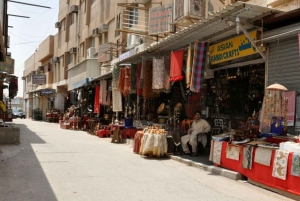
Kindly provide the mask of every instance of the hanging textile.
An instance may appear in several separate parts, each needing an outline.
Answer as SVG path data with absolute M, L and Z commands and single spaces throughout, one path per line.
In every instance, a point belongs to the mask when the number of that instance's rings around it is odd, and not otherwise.
M 95 92 L 94 103 L 94 113 L 99 114 L 100 114 L 100 101 L 99 103 L 100 97 L 99 99 L 100 91 L 100 86 L 97 85 L 95 88 Z
M 300 153 L 294 152 L 293 155 L 292 163 L 291 168 L 291 175 L 293 175 L 299 177 L 300 177 Z
M 161 92 L 164 88 L 165 80 L 165 72 L 164 74 L 165 69 L 164 60 L 165 62 L 164 57 L 163 58 L 157 59 L 158 58 L 153 58 L 153 74 L 152 87 L 153 91 L 157 92 Z
M 229 145 L 229 143 L 226 149 L 226 158 L 234 160 L 239 161 L 240 147 L 241 146 Z
M 141 82 L 143 82 L 143 80 L 141 81 L 142 64 L 142 63 L 141 63 L 137 65 L 137 72 L 136 77 L 137 75 L 136 81 L 137 95 L 142 95 L 143 92 L 143 88 Z
M 120 71 L 120 67 L 115 66 L 113 70 L 112 77 L 112 93 L 113 111 L 115 112 L 122 111 L 122 97 L 120 91 L 118 89 L 118 82 Z
M 137 83 L 136 85 L 137 81 L 137 64 L 131 64 L 130 73 L 130 93 L 136 93 L 137 87 L 136 88 Z
M 109 90 L 108 89 L 108 84 L 107 80 L 101 80 L 100 83 L 100 104 L 106 106 L 110 106 L 111 96 L 111 94 Z
M 120 71 L 118 82 L 118 89 L 122 94 L 124 93 L 125 81 L 125 68 L 121 68 Z
M 271 159 L 272 153 L 272 149 L 260 147 L 257 147 L 255 153 L 254 162 L 267 166 L 270 166 Z
M 263 116 L 262 118 L 264 123 L 270 126 L 271 126 L 272 122 L 273 124 L 272 119 L 274 117 L 281 117 L 283 116 L 282 109 L 282 98 L 281 91 L 277 90 L 266 90 L 265 93 L 263 107 L 262 111 L 265 111 L 263 112 Z
M 201 94 L 199 93 L 191 93 L 190 97 L 189 95 L 188 98 L 188 115 L 189 119 L 193 119 L 194 115 L 195 115 L 195 111 L 200 111 L 201 109 Z
M 194 49 L 193 62 L 192 68 L 191 83 L 190 89 L 192 92 L 199 93 L 202 88 L 203 88 L 204 76 L 205 63 L 206 49 L 206 43 L 200 43 L 197 41 L 195 41 Z
M 124 73 L 123 77 L 124 75 L 124 80 L 123 89 L 122 93 L 124 97 L 127 97 L 129 93 L 130 89 L 130 67 L 126 66 L 128 67 L 126 67 L 121 71 Z
M 244 146 L 243 151 L 242 167 L 246 169 L 252 169 L 252 165 L 253 151 L 253 146 Z
M 143 90 L 144 85 L 145 71 L 146 65 L 147 63 L 145 58 L 142 58 L 142 66 L 140 76 L 140 88 L 142 88 Z
M 286 116 L 284 115 L 287 119 L 287 126 L 294 126 L 295 113 L 296 99 L 296 91 L 291 91 L 287 92 L 283 91 L 282 94 L 282 100 L 287 99 L 287 107 L 282 109 L 287 111 L 284 111 L 286 114 Z
M 214 146 L 213 149 L 213 156 L 212 158 L 214 163 L 220 165 L 221 165 L 221 160 L 222 146 L 223 142 L 219 141 L 214 141 L 213 146 Z
M 170 79 L 170 56 L 166 56 L 164 57 L 165 61 L 165 64 L 164 75 L 165 73 L 164 78 L 165 76 L 164 83 L 164 92 L 169 93 L 171 90 Z
M 175 51 L 171 53 L 171 62 L 170 77 L 170 81 L 179 81 L 183 80 L 183 78 L 182 74 L 184 50 L 178 50 L 180 51 Z
M 143 97 L 150 98 L 157 97 L 158 95 L 157 93 L 153 92 L 152 87 L 152 76 L 153 78 L 152 72 L 153 74 L 152 66 L 152 62 L 147 62 L 146 64 L 145 73 L 144 82 L 143 93 Z
M 191 80 L 192 66 L 192 45 L 190 44 L 188 48 L 187 57 L 186 68 L 185 73 L 186 71 L 186 88 L 190 89 Z

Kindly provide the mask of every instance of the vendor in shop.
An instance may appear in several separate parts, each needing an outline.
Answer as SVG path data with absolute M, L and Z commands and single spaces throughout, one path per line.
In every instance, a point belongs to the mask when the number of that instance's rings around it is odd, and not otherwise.
M 181 139 L 182 148 L 184 153 L 185 154 L 193 156 L 196 156 L 197 154 L 197 143 L 198 145 L 197 138 L 201 142 L 204 147 L 206 146 L 207 142 L 207 137 L 205 134 L 211 131 L 211 127 L 209 123 L 206 120 L 202 119 L 201 118 L 200 112 L 196 112 L 194 118 L 193 122 L 190 129 L 188 130 L 187 135 L 182 136 Z M 189 149 L 187 143 L 189 143 L 190 144 L 192 148 L 192 152 L 191 153 Z M 197 136 L 200 135 L 199 137 Z

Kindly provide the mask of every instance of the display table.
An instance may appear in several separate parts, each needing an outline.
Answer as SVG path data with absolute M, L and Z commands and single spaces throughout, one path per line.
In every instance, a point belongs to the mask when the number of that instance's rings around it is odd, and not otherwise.
M 143 137 L 144 134 L 143 131 L 137 131 L 135 135 L 134 140 L 133 152 L 139 154 L 139 152 L 141 145 L 141 141 Z
M 124 130 L 123 139 L 130 138 L 134 139 L 136 132 L 141 131 L 143 131 L 143 128 L 125 128 Z
M 109 127 L 113 134 L 111 142 L 114 143 L 121 143 L 123 142 L 123 138 L 122 134 L 123 136 L 124 125 L 120 125 L 110 124 Z
M 255 155 L 257 150 L 257 146 L 253 146 L 252 165 L 251 169 L 243 168 L 243 153 L 246 145 L 237 146 L 240 148 L 239 156 L 239 160 L 234 160 L 226 157 L 226 153 L 229 148 L 228 142 L 219 142 L 222 143 L 220 160 L 220 164 L 213 163 L 216 166 L 218 166 L 238 172 L 245 176 L 250 180 L 264 185 L 272 188 L 281 190 L 294 195 L 300 196 L 300 189 L 299 185 L 300 181 L 300 177 L 295 176 L 291 175 L 291 170 L 293 155 L 293 153 L 289 153 L 288 160 L 287 172 L 285 181 L 272 176 L 273 166 L 275 153 L 276 149 L 272 149 L 270 164 L 270 166 L 263 165 L 258 163 L 254 162 Z M 211 155 L 213 155 L 213 150 L 211 150 Z
M 156 156 L 158 157 L 162 156 L 167 155 L 167 138 L 166 134 L 156 134 L 144 133 L 144 134 L 141 140 L 141 146 L 139 152 L 140 155 Z

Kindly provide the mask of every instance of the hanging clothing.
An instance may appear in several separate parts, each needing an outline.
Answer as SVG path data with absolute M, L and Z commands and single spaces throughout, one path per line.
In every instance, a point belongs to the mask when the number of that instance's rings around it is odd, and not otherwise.
M 120 71 L 118 82 L 118 90 L 122 93 L 124 92 L 125 78 L 125 68 L 121 68 Z
M 130 73 L 130 93 L 136 93 L 137 87 L 137 64 L 131 64 Z
M 170 77 L 170 81 L 179 81 L 183 80 L 182 72 L 183 68 L 183 62 L 184 50 L 178 50 L 180 51 L 175 51 L 171 53 L 171 64 Z
M 185 70 L 186 74 L 186 88 L 190 89 L 191 80 L 192 66 L 192 45 L 190 44 L 188 48 L 187 57 L 186 68 L 186 72 Z
M 82 100 L 82 90 L 80 89 L 78 89 L 77 99 L 80 101 Z
M 113 110 L 114 112 L 121 111 L 122 111 L 122 97 L 120 91 L 118 89 L 118 80 L 120 72 L 120 67 L 114 66 L 112 76 L 112 94 Z
M 191 80 L 191 84 L 190 89 L 192 92 L 199 93 L 202 88 L 203 90 L 204 74 L 205 65 L 206 51 L 206 43 L 200 43 L 197 41 L 195 41 L 194 50 L 193 62 Z
M 157 59 L 158 58 L 153 58 L 153 74 L 152 87 L 153 91 L 160 92 L 164 89 L 165 79 L 165 72 L 164 74 L 165 69 L 164 60 L 165 62 L 164 57 L 163 58 Z
M 165 61 L 164 60 L 165 64 L 165 68 L 163 72 L 164 72 L 164 78 L 165 76 L 164 83 L 164 91 L 165 93 L 169 93 L 171 91 L 170 78 L 170 56 L 166 56 L 164 57 Z
M 143 80 L 141 81 L 142 65 L 142 63 L 141 63 L 137 65 L 137 72 L 136 77 L 137 75 L 136 81 L 137 95 L 142 95 L 143 92 L 143 88 L 141 83 Z
M 100 83 L 100 104 L 105 106 L 109 106 L 111 101 L 111 93 L 108 89 L 108 84 L 107 80 L 101 80 Z
M 124 76 L 124 83 L 123 96 L 126 97 L 128 96 L 131 86 L 130 85 L 131 82 L 130 79 L 131 76 L 130 73 L 131 72 L 130 67 L 126 66 L 124 70 L 125 70 L 124 73 L 125 71 Z
M 99 114 L 100 114 L 100 103 L 99 101 L 100 97 L 99 99 L 100 91 L 100 86 L 97 85 L 95 88 L 95 92 L 94 103 L 94 113 Z
M 160 94 L 154 92 L 152 89 L 152 80 L 153 74 L 152 76 L 153 71 L 152 68 L 152 64 L 151 62 L 147 62 L 146 65 L 145 71 L 145 75 L 146 75 L 144 79 L 143 96 L 143 97 L 150 98 L 156 97 Z

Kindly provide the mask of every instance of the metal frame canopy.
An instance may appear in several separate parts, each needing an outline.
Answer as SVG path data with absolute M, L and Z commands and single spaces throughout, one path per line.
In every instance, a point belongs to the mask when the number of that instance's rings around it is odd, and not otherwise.
M 193 24 L 157 42 L 152 43 L 149 47 L 142 51 L 118 62 L 117 65 L 126 62 L 136 62 L 140 61 L 141 57 L 148 57 L 161 56 L 174 50 L 184 48 L 188 46 L 188 44 L 192 43 L 196 40 L 203 41 L 208 41 L 212 44 L 217 42 L 223 39 L 231 37 L 237 35 L 236 21 L 237 15 L 239 18 L 239 23 L 243 26 L 245 30 L 251 30 L 256 28 L 254 22 L 272 14 L 282 13 L 282 11 L 277 10 L 252 4 L 241 2 L 237 2 L 233 4 L 228 6 L 205 19 Z

